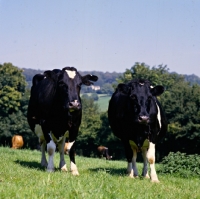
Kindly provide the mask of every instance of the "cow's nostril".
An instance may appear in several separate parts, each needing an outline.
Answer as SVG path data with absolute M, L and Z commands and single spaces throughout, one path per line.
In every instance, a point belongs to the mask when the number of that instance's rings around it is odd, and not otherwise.
M 149 117 L 147 116 L 139 116 L 139 120 L 143 122 L 144 122 L 148 121 Z

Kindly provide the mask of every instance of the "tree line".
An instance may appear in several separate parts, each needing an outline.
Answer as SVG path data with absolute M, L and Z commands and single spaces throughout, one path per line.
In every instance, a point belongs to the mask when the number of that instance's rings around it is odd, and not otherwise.
M 171 152 L 176 152 L 178 151 L 189 154 L 200 154 L 199 148 L 200 148 L 200 86 L 197 81 L 199 79 L 195 76 L 195 81 L 187 82 L 185 76 L 175 73 L 170 73 L 168 67 L 162 65 L 151 67 L 143 63 L 135 63 L 130 69 L 126 69 L 124 73 L 114 76 L 114 82 L 111 76 L 113 91 L 117 84 L 123 82 L 127 82 L 134 78 L 140 78 L 150 80 L 153 86 L 158 85 L 163 85 L 166 90 L 159 98 L 159 99 L 168 119 L 169 125 L 166 137 L 159 143 L 158 143 L 156 152 L 157 160 L 160 160 Z M 27 87 L 27 81 L 23 70 L 9 63 L 0 64 L 0 144 L 4 146 L 10 146 L 11 142 L 11 137 L 16 134 L 22 135 L 24 139 L 25 145 L 24 147 L 32 149 L 37 148 L 38 143 L 38 139 L 31 131 L 26 120 L 27 108 L 30 95 L 30 87 Z M 83 114 L 82 123 L 80 127 L 77 142 L 77 154 L 85 156 L 96 157 L 97 146 L 104 145 L 108 147 L 115 159 L 120 159 L 124 158 L 124 150 L 120 141 L 112 133 L 108 123 L 107 112 L 100 112 L 98 105 L 91 98 L 87 98 L 83 95 L 82 99 L 83 107 Z

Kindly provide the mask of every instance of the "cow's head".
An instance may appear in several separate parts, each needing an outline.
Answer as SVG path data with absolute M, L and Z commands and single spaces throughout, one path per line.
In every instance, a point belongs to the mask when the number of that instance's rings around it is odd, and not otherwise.
M 157 114 L 159 110 L 158 111 L 158 106 L 156 102 L 156 96 L 157 96 L 161 95 L 164 91 L 164 87 L 159 85 L 154 87 L 152 87 L 150 82 L 146 80 L 133 80 L 128 84 L 130 89 L 130 96 L 133 107 L 134 115 L 134 122 L 141 124 L 146 125 L 153 123 L 157 118 Z
M 58 85 L 60 92 L 61 93 L 64 105 L 64 108 L 70 111 L 71 112 L 82 109 L 81 105 L 80 92 L 82 83 L 83 84 L 89 86 L 94 83 L 91 82 L 91 81 L 96 82 L 98 79 L 98 77 L 94 75 L 90 75 L 90 74 L 83 76 L 80 75 L 76 68 L 72 67 L 64 67 L 59 75 Z

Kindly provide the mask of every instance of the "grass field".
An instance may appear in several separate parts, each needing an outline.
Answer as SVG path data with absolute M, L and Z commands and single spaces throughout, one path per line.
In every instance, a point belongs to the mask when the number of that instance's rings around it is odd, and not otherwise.
M 4 147 L 0 147 L 0 155 L 1 159 L 0 166 L 0 199 L 19 199 L 76 199 L 129 199 L 133 198 L 138 199 L 200 199 L 200 178 L 185 179 L 176 177 L 172 175 L 162 175 L 158 173 L 160 183 L 152 183 L 147 179 L 140 178 L 136 179 L 131 179 L 126 176 L 126 161 L 107 161 L 102 159 L 88 158 L 76 156 L 77 164 L 79 170 L 80 176 L 73 176 L 68 172 L 64 173 L 57 170 L 53 173 L 48 173 L 39 164 L 41 155 L 39 151 L 21 150 L 15 150 Z M 59 156 L 56 152 L 55 159 L 55 166 L 58 167 L 59 161 Z M 67 166 L 69 166 L 69 159 L 67 155 L 66 158 Z M 138 164 L 141 173 L 141 164 Z
M 98 95 L 99 98 L 97 102 L 96 102 L 99 106 L 101 112 L 104 112 L 108 110 L 108 104 L 111 97 L 110 95 L 105 95 L 101 94 L 103 95 Z

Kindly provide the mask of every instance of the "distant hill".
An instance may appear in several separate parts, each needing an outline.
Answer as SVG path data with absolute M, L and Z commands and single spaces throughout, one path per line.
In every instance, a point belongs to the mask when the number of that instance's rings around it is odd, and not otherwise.
M 106 84 L 117 84 L 116 79 L 120 77 L 123 73 L 112 72 L 108 72 L 92 71 L 79 71 L 81 75 L 91 74 L 99 76 L 98 77 L 98 81 L 94 84 L 101 87 Z M 39 70 L 23 68 L 23 73 L 25 76 L 28 83 L 28 87 L 30 88 L 32 83 L 32 79 L 35 74 L 42 73 L 45 71 L 43 70 Z M 195 84 L 199 84 L 200 86 L 200 78 L 197 76 L 193 74 L 191 75 L 183 75 L 186 81 L 191 83 L 191 85 Z
M 200 78 L 197 76 L 193 74 L 191 75 L 184 75 L 184 77 L 186 81 L 191 83 L 192 85 L 195 84 L 199 84 L 200 86 Z

